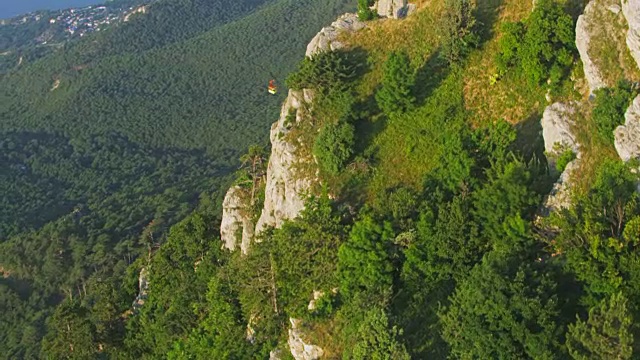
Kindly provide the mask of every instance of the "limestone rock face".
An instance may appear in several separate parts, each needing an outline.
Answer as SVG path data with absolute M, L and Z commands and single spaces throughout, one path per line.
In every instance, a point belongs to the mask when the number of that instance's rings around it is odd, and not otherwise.
M 302 338 L 303 334 L 300 328 L 301 321 L 290 317 L 291 329 L 289 329 L 289 336 L 288 343 L 293 357 L 297 360 L 315 360 L 319 359 L 323 356 L 324 352 L 320 347 L 314 345 L 306 344 Z
M 302 121 L 301 108 L 304 103 L 304 96 L 302 92 L 290 90 L 288 97 L 282 108 L 279 121 L 273 124 L 270 135 L 272 150 L 267 170 L 264 207 L 256 226 L 255 233 L 258 234 L 268 226 L 280 227 L 285 220 L 296 218 L 304 208 L 304 201 L 313 181 L 296 172 L 295 166 L 303 164 L 304 160 L 300 159 L 296 152 L 296 145 L 288 141 L 285 136 L 289 131 L 290 125 L 287 120 L 291 114 L 295 114 L 296 122 Z
M 595 20 L 596 14 L 596 4 L 594 1 L 590 1 L 586 7 L 583 14 L 578 19 L 576 26 L 576 45 L 580 55 L 583 65 L 585 77 L 587 81 L 591 93 L 598 89 L 607 86 L 600 71 L 589 54 L 590 45 L 593 34 L 593 25 L 598 22 Z
M 568 164 L 558 180 L 554 185 L 550 193 L 546 198 L 544 202 L 542 213 L 543 216 L 548 216 L 549 213 L 557 211 L 564 208 L 569 208 L 571 204 L 571 181 L 579 165 L 579 159 L 577 159 L 572 161 Z
M 569 105 L 562 103 L 554 103 L 545 109 L 541 122 L 545 147 L 545 151 L 549 154 L 553 154 L 558 146 L 571 149 L 578 154 L 578 145 L 572 130 L 574 122 L 573 117 L 575 114 L 575 109 L 573 105 Z
M 640 96 L 636 97 L 631 105 L 625 113 L 625 124 L 618 127 L 615 131 L 615 147 L 621 159 L 626 162 L 632 159 L 640 159 Z
M 293 116 L 296 124 L 303 120 L 304 106 L 310 104 L 313 100 L 314 95 L 312 90 L 306 89 L 302 91 L 290 91 L 281 111 L 279 120 L 272 125 L 270 136 L 272 150 L 267 170 L 264 207 L 255 228 L 255 234 L 259 234 L 268 226 L 280 227 L 284 221 L 297 217 L 304 208 L 304 202 L 312 185 L 316 180 L 300 173 L 296 169 L 310 160 L 301 159 L 297 152 L 297 146 L 286 138 L 291 126 L 295 126 L 291 120 Z M 354 32 L 364 28 L 365 24 L 358 19 L 356 14 L 347 13 L 341 16 L 328 27 L 323 28 L 308 45 L 306 56 L 312 56 L 321 51 L 333 51 L 345 46 L 336 40 L 341 32 Z
M 338 19 L 329 26 L 322 29 L 310 42 L 307 47 L 306 56 L 310 57 L 319 52 L 326 51 L 334 51 L 345 46 L 337 40 L 340 33 L 345 32 L 355 32 L 364 28 L 365 24 L 359 20 L 356 14 L 348 13 L 338 18 Z
M 626 19 L 629 26 L 626 41 L 628 47 L 638 66 L 640 67 L 640 0 L 621 0 L 622 7 L 622 11 Z
M 581 159 L 579 146 L 573 133 L 574 117 L 576 112 L 573 104 L 555 103 L 545 109 L 541 123 L 543 130 L 543 135 L 547 157 L 551 170 L 555 171 L 555 157 L 560 154 L 557 153 L 558 145 L 560 149 L 570 149 L 576 154 L 577 158 L 568 164 L 553 188 L 549 196 L 545 199 L 541 215 L 546 216 L 551 212 L 556 211 L 562 208 L 568 208 L 571 204 L 571 181 L 577 168 Z
M 374 6 L 379 16 L 392 18 L 397 19 L 405 16 L 407 8 L 407 0 L 378 0 Z
M 238 186 L 233 186 L 228 191 L 223 202 L 223 210 L 222 221 L 220 227 L 221 239 L 224 243 L 224 247 L 232 251 L 236 249 L 239 244 L 243 253 L 247 253 L 254 231 L 254 225 L 251 219 L 251 214 L 249 201 L 249 197 L 245 190 Z

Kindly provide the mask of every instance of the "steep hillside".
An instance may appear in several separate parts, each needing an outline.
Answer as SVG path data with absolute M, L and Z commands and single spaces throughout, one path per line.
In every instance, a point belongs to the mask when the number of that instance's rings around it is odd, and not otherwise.
M 269 132 L 271 147 L 249 146 L 222 204 L 222 218 L 216 202 L 203 195 L 197 209 L 170 229 L 160 247 L 155 239 L 162 224 L 149 223 L 138 240 L 148 251 L 127 267 L 125 280 L 86 281 L 90 291 L 83 294 L 84 281 L 61 284 L 67 293 L 47 323 L 42 351 L 48 355 L 148 359 L 450 359 L 636 359 L 640 353 L 640 252 L 640 132 L 640 94 L 637 59 L 640 0 L 437 1 L 360 0 L 357 14 L 345 14 L 295 46 L 307 52 L 287 79 L 280 114 L 265 111 L 263 120 L 274 121 Z M 189 40 L 189 52 L 181 42 L 131 58 L 143 61 L 153 54 L 162 58 L 151 69 L 200 69 L 185 53 L 204 57 L 207 38 L 226 50 L 216 31 L 249 24 L 240 20 Z M 194 143 L 130 125 L 132 140 L 147 145 L 170 143 L 177 147 L 206 148 L 209 155 L 222 151 L 206 139 L 220 135 L 217 125 L 190 120 L 203 134 L 193 134 Z M 124 80 L 104 84 L 105 93 L 124 104 L 147 95 L 129 91 Z M 153 103 L 165 112 L 215 110 L 176 93 L 174 100 L 185 105 Z M 66 261 L 66 252 L 53 245 L 46 249 L 46 270 Z M 90 128 L 98 133 L 124 123 L 107 117 Z M 38 266 L 1 267 L 12 282 L 15 274 Z M 82 132 L 46 115 L 48 126 L 62 126 L 69 134 Z M 161 117 L 179 135 L 184 123 Z M 127 74 L 141 82 L 154 77 L 143 71 Z M 5 303 L 20 303 L 17 283 Z M 40 232 L 44 238 L 59 239 L 51 225 Z M 283 2 L 262 8 L 247 20 L 276 8 Z M 236 146 L 247 146 L 247 140 L 224 137 Z M 201 75 L 238 69 L 221 67 Z M 21 314 L 14 323 L 30 323 Z M 274 71 L 284 63 L 273 58 Z M 186 85 L 181 92 L 194 95 Z
M 578 358 L 632 358 L 638 347 L 630 335 L 638 332 L 631 319 L 638 316 L 634 280 L 640 268 L 635 242 L 640 235 L 637 186 L 638 146 L 636 97 L 637 65 L 633 60 L 633 22 L 626 22 L 637 5 L 594 2 L 585 10 L 618 15 L 616 37 L 606 39 L 594 37 L 592 42 L 603 41 L 611 50 L 591 55 L 607 79 L 606 88 L 592 94 L 583 77 L 588 65 L 575 31 L 582 2 L 548 1 L 486 1 L 473 8 L 469 1 L 424 2 L 406 20 L 371 20 L 360 32 L 343 31 L 333 38 L 347 49 L 327 41 L 327 53 L 311 54 L 288 80 L 292 90 L 271 133 L 272 151 L 265 179 L 248 174 L 252 181 L 239 183 L 228 192 L 224 205 L 222 238 L 229 249 L 241 246 L 243 255 L 217 271 L 224 274 L 230 266 L 239 279 L 230 288 L 239 299 L 235 315 L 247 322 L 249 338 L 262 344 L 279 340 L 271 358 L 291 355 L 296 359 L 343 358 Z M 615 316 L 619 323 L 613 332 L 602 331 L 601 316 Z M 609 31 L 610 23 L 597 18 L 587 25 L 598 33 Z M 621 339 L 615 348 L 601 348 L 595 343 L 608 337 Z M 263 186 L 265 198 L 246 195 Z M 603 58 L 614 50 L 620 54 L 617 59 Z M 333 24 L 334 29 L 342 28 L 345 17 Z M 325 28 L 318 36 L 335 33 Z M 286 334 L 273 329 L 287 326 Z

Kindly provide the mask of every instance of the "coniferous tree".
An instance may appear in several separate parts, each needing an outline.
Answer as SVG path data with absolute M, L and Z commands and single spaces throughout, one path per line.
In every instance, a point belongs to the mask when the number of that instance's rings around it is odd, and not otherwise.
M 441 52 L 442 56 L 450 65 L 458 62 L 464 58 L 470 50 L 478 44 L 479 38 L 475 31 L 476 21 L 473 13 L 475 9 L 472 0 L 445 0 L 445 10 L 440 27 L 442 39 Z
M 597 306 L 590 309 L 587 321 L 578 319 L 576 323 L 569 326 L 566 345 L 572 358 L 579 360 L 599 359 L 604 360 L 621 360 L 630 359 L 632 355 L 633 336 L 631 332 L 633 321 L 627 306 L 628 301 L 620 292 L 604 300 Z
M 378 307 L 368 311 L 363 322 L 358 331 L 358 337 L 351 355 L 351 359 L 356 360 L 409 360 L 410 358 L 404 345 L 400 342 L 398 338 L 401 333 L 396 326 L 390 327 L 386 311 Z
M 392 52 L 387 60 L 384 64 L 384 73 L 382 83 L 382 87 L 376 94 L 376 100 L 379 107 L 388 115 L 405 111 L 411 108 L 415 101 L 414 95 L 412 94 L 415 83 L 415 75 L 411 67 L 410 61 L 405 52 Z

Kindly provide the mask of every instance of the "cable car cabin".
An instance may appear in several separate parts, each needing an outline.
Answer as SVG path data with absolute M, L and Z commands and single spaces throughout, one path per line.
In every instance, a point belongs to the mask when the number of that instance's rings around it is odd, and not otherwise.
M 275 84 L 275 80 L 271 80 L 269 83 L 268 90 L 269 93 L 274 95 L 277 94 L 277 88 Z

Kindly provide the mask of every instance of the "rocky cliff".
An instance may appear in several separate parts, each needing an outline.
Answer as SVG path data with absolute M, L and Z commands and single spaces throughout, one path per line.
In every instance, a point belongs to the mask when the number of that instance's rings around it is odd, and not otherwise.
M 576 159 L 567 164 L 548 197 L 546 198 L 543 206 L 542 215 L 548 215 L 550 212 L 569 207 L 571 203 L 571 189 L 572 179 L 578 166 L 581 156 L 579 147 L 574 132 L 576 109 L 574 104 L 555 103 L 547 107 L 544 112 L 541 122 L 546 153 L 551 173 L 556 171 L 556 160 L 563 152 L 571 150 L 576 155 Z
M 291 127 L 303 120 L 303 105 L 305 101 L 303 92 L 291 90 L 281 111 L 280 119 L 272 126 L 270 136 L 272 150 L 267 169 L 264 207 L 255 229 L 256 235 L 269 226 L 280 227 L 285 220 L 297 217 L 304 208 L 304 200 L 311 186 L 313 180 L 300 174 L 296 173 L 296 167 L 302 166 L 305 160 L 297 156 L 297 146 L 286 137 Z M 294 118 L 294 124 L 290 122 Z
M 236 249 L 239 244 L 243 253 L 247 252 L 249 246 L 254 233 L 254 224 L 252 220 L 250 204 L 249 203 L 249 195 L 246 190 L 239 186 L 233 186 L 228 191 L 223 202 L 223 214 L 220 227 L 221 237 L 224 247 L 232 251 Z
M 625 124 L 618 127 L 615 131 L 615 147 L 622 160 L 626 162 L 632 159 L 640 159 L 640 96 L 636 97 L 631 105 L 625 113 Z
M 606 86 L 603 76 L 600 69 L 595 63 L 590 53 L 592 46 L 593 37 L 602 31 L 601 27 L 595 25 L 597 22 L 597 13 L 599 9 L 595 1 L 591 1 L 587 5 L 582 15 L 579 16 L 576 26 L 576 45 L 582 60 L 585 77 L 591 93 L 598 89 Z
M 627 45 L 631 54 L 635 58 L 636 63 L 640 64 L 640 0 L 621 0 L 622 6 L 622 11 L 628 23 L 628 30 L 626 40 Z
M 229 189 L 223 203 L 223 216 L 221 224 L 221 238 L 226 248 L 235 250 L 239 243 L 243 253 L 247 252 L 253 237 L 268 227 L 280 227 L 286 220 L 296 218 L 304 208 L 306 199 L 313 184 L 318 181 L 316 177 L 296 170 L 304 167 L 315 166 L 310 159 L 299 156 L 299 141 L 288 136 L 295 126 L 308 119 L 313 98 L 313 92 L 308 89 L 301 91 L 290 90 L 281 110 L 279 120 L 272 125 L 270 132 L 271 150 L 266 175 L 264 206 L 254 229 L 246 195 L 242 189 L 236 186 Z M 339 40 L 340 33 L 360 31 L 366 25 L 359 20 L 355 14 L 344 14 L 329 26 L 322 29 L 307 46 L 306 56 L 311 57 L 321 51 L 334 51 L 345 46 Z M 291 319 L 288 343 L 291 353 L 296 360 L 315 360 L 322 356 L 323 350 L 317 346 L 303 342 L 304 335 L 299 326 L 299 320 Z M 277 359 L 281 356 L 274 350 L 271 354 L 271 359 Z M 399 3 L 395 0 L 391 4 Z

